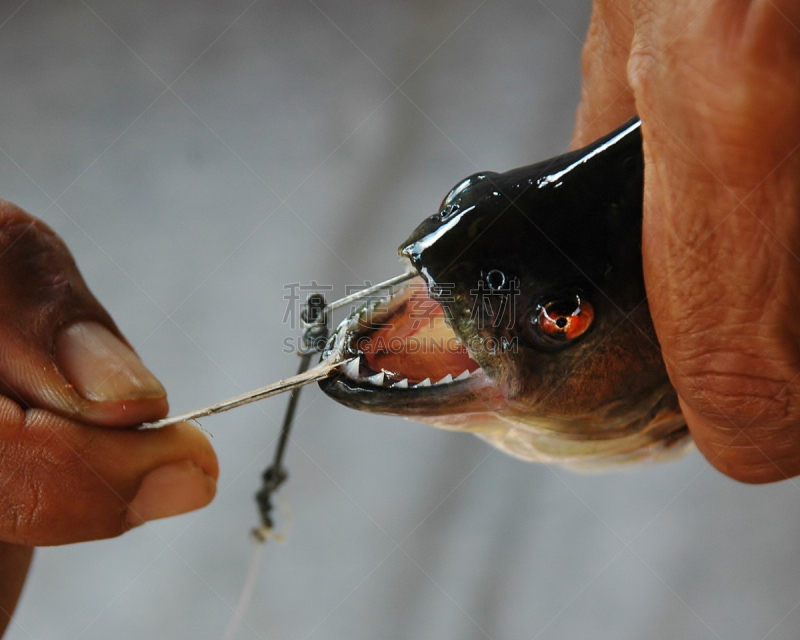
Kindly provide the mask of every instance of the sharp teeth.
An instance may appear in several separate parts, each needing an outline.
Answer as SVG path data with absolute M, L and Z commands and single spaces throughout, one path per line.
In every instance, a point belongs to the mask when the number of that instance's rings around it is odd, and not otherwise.
M 372 376 L 367 377 L 366 380 L 372 384 L 376 386 L 383 386 L 385 378 L 385 374 L 382 370 L 381 372 Z
M 419 383 L 415 385 L 414 384 L 414 388 L 426 387 L 430 387 L 431 386 L 431 382 L 430 378 L 426 378 L 426 379 Z
M 436 385 L 447 384 L 453 382 L 453 378 L 451 374 L 448 373 L 447 375 L 437 382 L 435 383 Z
M 408 379 L 406 378 L 391 385 L 392 388 L 400 388 L 405 389 L 409 387 Z
M 467 379 L 471 376 L 471 371 L 470 373 L 469 369 L 465 369 L 461 374 L 455 378 L 455 381 L 459 381 Z
M 348 363 L 344 366 L 343 371 L 348 378 L 355 380 L 359 378 L 360 358 L 355 358 Z

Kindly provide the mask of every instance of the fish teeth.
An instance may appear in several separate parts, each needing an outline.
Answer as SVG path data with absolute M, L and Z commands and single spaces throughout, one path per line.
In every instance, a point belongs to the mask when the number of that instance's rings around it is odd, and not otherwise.
M 376 386 L 383 386 L 385 379 L 385 372 L 381 371 L 381 372 L 365 378 L 367 381 Z
M 414 388 L 429 387 L 431 386 L 431 382 L 430 378 L 426 378 L 426 379 L 419 383 L 415 385 L 414 384 Z
M 343 367 L 343 371 L 348 378 L 355 380 L 359 379 L 360 359 L 356 358 L 349 362 Z
M 396 388 L 407 389 L 409 385 L 408 380 L 407 378 L 403 379 L 403 380 L 396 382 L 390 386 L 393 388 Z
M 458 381 L 467 380 L 470 376 L 471 378 L 471 373 L 469 369 L 466 369 L 453 380 Z
M 448 384 L 453 382 L 453 376 L 449 373 L 437 382 L 435 384 L 437 385 Z

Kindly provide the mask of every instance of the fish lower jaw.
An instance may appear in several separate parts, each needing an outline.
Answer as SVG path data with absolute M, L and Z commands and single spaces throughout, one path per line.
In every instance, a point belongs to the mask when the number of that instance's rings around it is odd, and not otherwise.
M 387 389 L 416 389 L 457 384 L 483 374 L 482 368 L 470 371 L 468 367 L 455 377 L 452 373 L 448 373 L 437 380 L 432 380 L 429 376 L 418 382 L 410 382 L 409 378 L 383 369 L 377 372 L 370 369 L 367 364 L 364 357 L 360 355 L 359 359 L 354 359 L 342 368 L 342 372 L 346 378 L 364 386 Z

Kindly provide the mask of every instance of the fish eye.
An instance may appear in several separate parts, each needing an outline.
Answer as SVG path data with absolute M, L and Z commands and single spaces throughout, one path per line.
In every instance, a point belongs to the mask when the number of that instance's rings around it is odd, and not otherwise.
M 496 291 L 502 289 L 505 285 L 507 281 L 506 275 L 503 271 L 496 269 L 492 269 L 486 274 L 485 279 L 487 285 L 491 291 Z
M 583 335 L 590 327 L 594 318 L 594 310 L 592 304 L 577 293 L 556 298 L 539 305 L 531 318 L 534 329 L 538 336 L 551 344 L 565 344 Z

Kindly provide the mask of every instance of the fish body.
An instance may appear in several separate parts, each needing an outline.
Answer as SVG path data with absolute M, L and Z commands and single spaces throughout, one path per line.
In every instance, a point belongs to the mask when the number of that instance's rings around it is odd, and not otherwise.
M 422 222 L 400 248 L 400 254 L 420 276 L 387 300 L 372 301 L 342 321 L 326 348 L 358 359 L 343 374 L 320 383 L 325 393 L 355 409 L 403 416 L 448 429 L 473 432 L 505 452 L 524 459 L 558 463 L 577 468 L 596 469 L 623 462 L 672 457 L 684 451 L 691 441 L 663 362 L 647 304 L 642 270 L 641 237 L 644 168 L 640 123 L 636 118 L 586 148 L 503 173 L 483 172 L 467 177 L 447 194 L 438 212 Z

